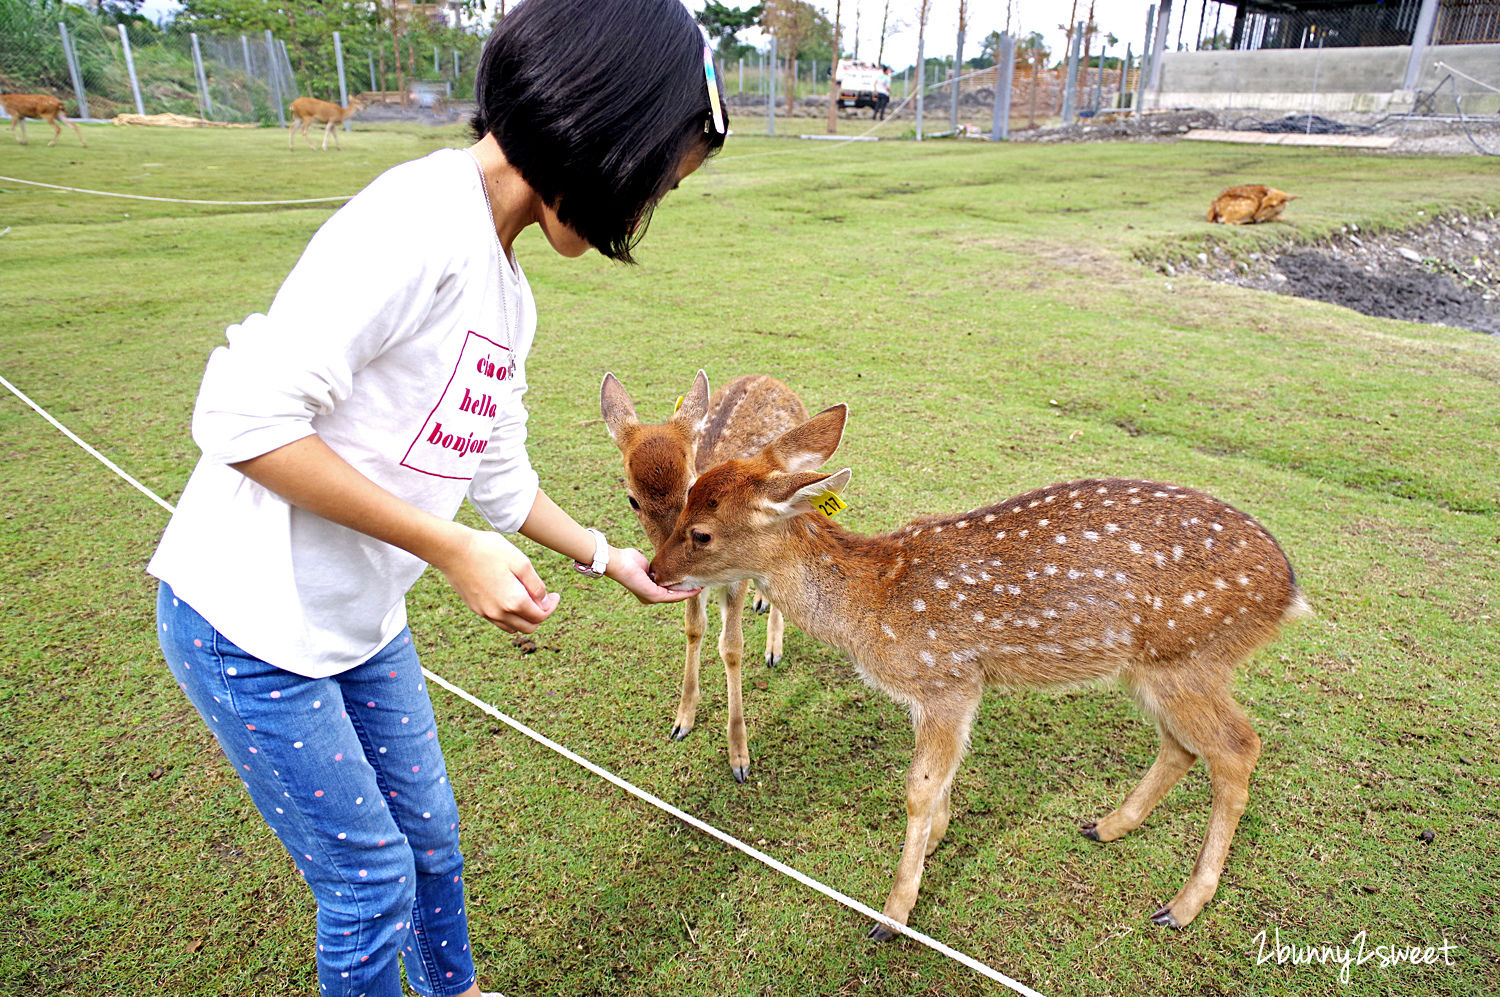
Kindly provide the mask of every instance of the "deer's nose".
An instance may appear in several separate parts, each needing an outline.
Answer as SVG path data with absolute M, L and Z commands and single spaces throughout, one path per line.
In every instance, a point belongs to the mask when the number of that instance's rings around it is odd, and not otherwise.
M 656 573 L 653 566 L 648 566 L 647 573 L 650 580 L 655 583 L 657 579 L 656 577 Z

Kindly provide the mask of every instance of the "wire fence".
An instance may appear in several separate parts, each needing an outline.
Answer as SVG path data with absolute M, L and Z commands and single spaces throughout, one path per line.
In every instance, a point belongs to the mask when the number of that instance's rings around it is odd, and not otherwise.
M 443 114 L 455 100 L 471 96 L 482 37 L 451 30 L 376 32 L 302 31 L 294 37 L 266 30 L 225 32 L 209 25 L 174 22 L 158 26 L 142 19 L 112 23 L 76 5 L 0 0 L 0 93 L 47 93 L 61 98 L 81 119 L 109 120 L 120 114 L 176 114 L 218 123 L 286 125 L 288 103 L 303 95 L 343 103 L 360 93 L 371 103 Z

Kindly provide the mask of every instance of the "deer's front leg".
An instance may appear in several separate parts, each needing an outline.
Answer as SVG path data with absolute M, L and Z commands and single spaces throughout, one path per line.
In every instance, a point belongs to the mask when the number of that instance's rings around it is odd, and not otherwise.
M 916 749 L 907 776 L 907 828 L 895 883 L 882 910 L 887 917 L 905 924 L 917 898 L 929 844 L 946 832 L 947 801 L 952 779 L 963 752 L 972 715 L 972 710 L 966 713 L 937 713 L 924 711 L 916 729 Z M 889 940 L 896 935 L 893 930 L 878 922 L 869 930 L 869 937 L 877 941 Z
M 671 732 L 672 739 L 680 741 L 690 733 L 694 727 L 696 710 L 700 700 L 699 671 L 701 645 L 706 631 L 706 615 L 704 597 L 701 592 L 684 601 L 686 649 L 681 695 L 675 722 Z
M 719 651 L 725 666 L 728 697 L 727 735 L 731 769 L 737 782 L 744 783 L 748 777 L 749 757 L 742 705 L 743 611 L 748 581 L 740 581 L 720 592 L 721 632 L 719 640 Z

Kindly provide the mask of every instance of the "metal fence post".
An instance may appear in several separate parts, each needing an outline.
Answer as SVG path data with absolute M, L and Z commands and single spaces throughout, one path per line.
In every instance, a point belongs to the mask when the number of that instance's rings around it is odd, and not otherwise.
M 1120 81 L 1116 101 L 1116 108 L 1124 109 L 1124 100 L 1129 72 L 1131 67 L 1133 56 L 1131 46 L 1127 43 L 1127 50 L 1120 71 Z
M 73 85 L 78 106 L 79 117 L 83 119 L 90 118 L 86 96 L 78 63 L 76 51 L 73 46 L 65 23 L 57 22 L 60 30 L 62 45 Z
M 1152 50 L 1149 85 L 1156 93 L 1156 103 L 1160 106 L 1161 75 L 1163 58 L 1167 44 L 1172 13 L 1172 0 L 1162 0 L 1158 10 L 1156 35 Z
M 122 22 L 117 25 L 122 45 L 123 51 L 137 112 L 143 116 L 145 113 L 137 75 L 135 67 L 126 24 Z
M 959 92 L 963 65 L 962 58 L 965 36 L 964 26 L 961 22 L 958 29 L 955 53 L 952 86 L 950 118 L 950 129 L 956 134 L 958 130 L 958 118 L 960 97 Z
M 373 53 L 367 53 L 367 57 L 369 65 L 370 89 L 372 92 L 380 89 L 377 85 L 374 58 Z
M 281 58 L 281 64 L 285 77 L 285 85 L 284 92 L 295 94 L 298 90 L 290 61 L 289 52 L 285 42 L 278 40 L 277 44 Z
M 213 116 L 213 110 L 208 90 L 199 41 L 197 33 L 190 33 L 191 44 L 195 73 L 199 87 L 201 100 L 200 107 L 203 119 L 207 120 Z
M 1083 22 L 1076 22 L 1067 57 L 1064 93 L 1062 111 L 1062 120 L 1065 125 L 1073 123 L 1076 117 L 1078 76 L 1083 27 Z
M 925 36 L 925 30 L 919 36 L 915 73 L 917 80 L 915 131 L 915 140 L 919 142 L 923 139 L 924 94 L 926 82 L 926 72 L 924 46 Z
M 1423 0 L 1412 39 L 1411 51 L 1403 80 L 1403 90 L 1415 90 L 1420 74 L 1422 65 L 1433 31 L 1439 0 Z
M 1138 71 L 1137 85 L 1134 99 L 1133 116 L 1139 117 L 1143 112 L 1144 93 L 1146 88 L 1148 68 L 1153 60 L 1153 44 L 1156 25 L 1155 21 L 1157 8 L 1153 4 L 1148 6 L 1145 31 L 1145 42 Z
M 1102 108 L 1103 77 L 1105 57 L 1107 50 L 1107 45 L 1102 45 L 1098 55 L 1098 61 L 1095 76 L 1095 95 L 1092 107 L 1093 112 L 1096 116 Z
M 997 74 L 992 118 L 991 141 L 997 141 L 1008 139 L 1008 135 L 1014 68 L 1014 39 L 1008 34 L 1002 34 L 998 53 Z
M 271 29 L 265 29 L 265 44 L 268 63 L 268 79 L 272 100 L 280 127 L 286 127 L 285 106 L 277 69 L 273 35 Z
M 340 31 L 333 31 L 333 38 L 336 61 L 336 69 L 338 77 L 340 98 L 339 103 L 341 107 L 348 105 L 347 86 Z M 342 123 L 344 131 L 349 132 L 351 128 L 347 116 Z
M 770 42 L 770 48 L 766 62 L 770 69 L 770 80 L 768 92 L 767 111 L 767 136 L 775 136 L 775 109 L 777 93 L 776 50 L 776 38 L 772 34 Z

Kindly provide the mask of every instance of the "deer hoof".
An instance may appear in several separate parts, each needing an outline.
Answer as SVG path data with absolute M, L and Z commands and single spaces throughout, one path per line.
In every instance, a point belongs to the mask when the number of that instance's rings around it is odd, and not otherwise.
M 765 655 L 765 663 L 769 666 L 773 666 L 778 665 L 782 662 L 784 655 L 767 651 Z
M 673 726 L 670 737 L 674 741 L 680 741 L 686 738 L 693 730 L 692 726 L 685 727 L 678 725 Z
M 1173 915 L 1169 907 L 1164 906 L 1151 915 L 1150 921 L 1159 926 L 1181 929 L 1181 925 L 1177 921 Z
M 879 922 L 875 922 L 870 929 L 867 935 L 868 938 L 876 942 L 884 942 L 892 940 L 896 937 L 896 933 L 884 924 Z
M 1080 829 L 1081 835 L 1086 838 L 1101 843 L 1103 839 L 1099 835 L 1096 822 L 1089 822 L 1082 825 Z
M 742 766 L 732 766 L 732 773 L 737 783 L 742 784 L 746 783 L 748 778 L 749 766 L 746 765 Z

